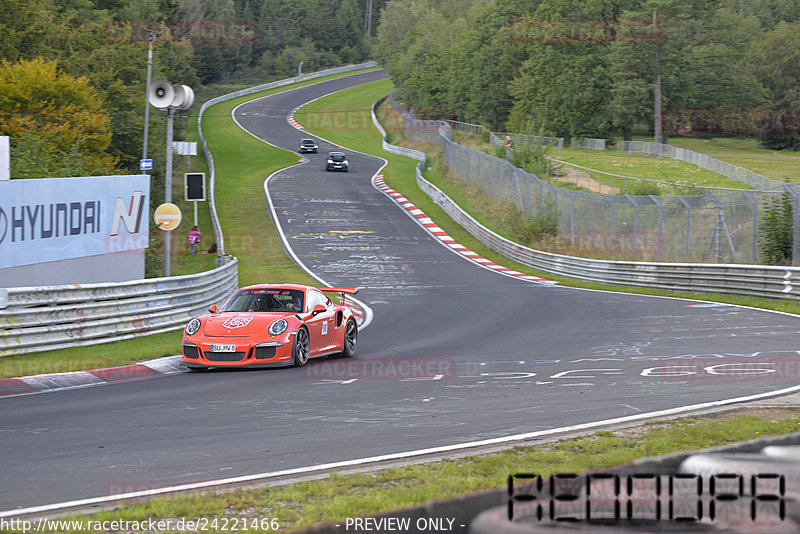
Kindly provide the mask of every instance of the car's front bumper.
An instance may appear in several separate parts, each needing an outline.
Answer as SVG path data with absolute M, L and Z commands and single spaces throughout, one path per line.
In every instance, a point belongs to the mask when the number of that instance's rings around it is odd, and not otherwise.
M 193 341 L 183 340 L 182 345 L 182 357 L 181 362 L 184 366 L 193 368 L 216 367 L 255 367 L 284 366 L 292 364 L 293 340 L 293 335 L 280 341 L 260 342 L 236 342 L 232 343 L 230 338 L 211 339 L 207 338 L 200 341 Z M 226 344 L 235 345 L 236 351 L 216 352 L 211 350 L 212 345 Z

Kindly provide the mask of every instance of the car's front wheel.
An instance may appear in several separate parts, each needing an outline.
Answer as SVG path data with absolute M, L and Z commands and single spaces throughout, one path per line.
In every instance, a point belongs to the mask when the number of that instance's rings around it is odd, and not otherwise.
M 294 366 L 299 367 L 305 366 L 308 361 L 309 355 L 309 339 L 307 330 L 303 327 L 301 327 L 295 336 L 293 347 L 293 358 Z
M 347 322 L 345 328 L 343 346 L 342 355 L 348 358 L 353 357 L 355 354 L 358 333 L 356 323 L 354 319 L 350 318 Z

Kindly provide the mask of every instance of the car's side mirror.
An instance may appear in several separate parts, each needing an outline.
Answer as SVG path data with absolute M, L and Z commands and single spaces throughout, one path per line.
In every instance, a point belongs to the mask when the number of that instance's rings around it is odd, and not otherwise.
M 312 315 L 316 316 L 317 314 L 325 312 L 327 309 L 324 305 L 320 304 L 316 304 L 318 305 L 315 305 L 312 311 Z
M 209 306 L 208 311 L 213 314 L 219 313 L 218 312 L 218 308 L 216 304 Z

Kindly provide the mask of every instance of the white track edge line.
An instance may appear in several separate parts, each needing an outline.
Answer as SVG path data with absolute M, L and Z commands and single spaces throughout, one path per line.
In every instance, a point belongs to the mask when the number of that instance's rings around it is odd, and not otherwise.
M 84 506 L 107 504 L 125 500 L 143 497 L 150 497 L 183 491 L 189 491 L 293 475 L 301 475 L 319 471 L 362 466 L 368 464 L 398 460 L 488 446 L 506 444 L 511 442 L 528 440 L 558 434 L 587 430 L 595 428 L 678 414 L 683 412 L 706 409 L 800 391 L 800 386 L 792 386 L 778 391 L 698 404 L 646 413 L 551 429 L 457 444 L 382 455 L 269 472 L 154 489 L 93 498 L 89 498 L 5 511 L 0 511 L 0 518 L 48 512 Z

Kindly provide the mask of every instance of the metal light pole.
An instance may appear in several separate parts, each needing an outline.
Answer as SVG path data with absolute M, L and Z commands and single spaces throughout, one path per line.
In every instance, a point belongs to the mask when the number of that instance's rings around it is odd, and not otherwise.
M 165 81 L 159 81 L 150 85 L 148 91 L 148 102 L 154 106 L 167 112 L 167 129 L 165 175 L 165 205 L 171 204 L 172 198 L 172 179 L 174 114 L 176 110 L 189 110 L 194 100 L 194 92 L 190 87 L 178 84 L 172 85 Z M 171 237 L 167 235 L 164 242 L 164 276 L 168 278 L 171 274 L 170 264 L 171 256 Z M 177 224 L 166 230 L 170 231 L 175 228 Z
M 147 159 L 148 145 L 149 121 L 149 110 L 150 106 L 149 99 L 149 90 L 151 83 L 153 52 L 153 47 L 156 35 L 155 30 L 147 30 L 148 36 L 148 55 L 146 81 L 146 97 L 145 116 L 143 142 L 143 152 L 142 159 Z
M 373 4 L 372 0 L 367 0 L 365 12 L 365 32 L 367 36 L 371 36 L 372 20 L 372 14 Z
M 173 136 L 174 114 L 175 108 L 171 106 L 167 108 L 167 130 L 166 153 L 165 186 L 165 196 L 164 203 L 172 203 L 172 171 L 173 161 L 172 150 Z M 169 231 L 165 237 L 164 246 L 164 276 L 167 277 L 171 276 L 171 237 L 172 233 Z

